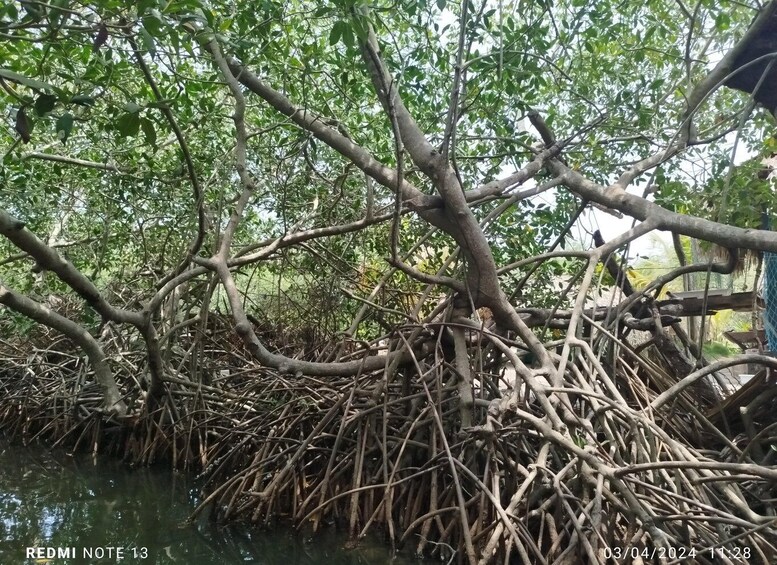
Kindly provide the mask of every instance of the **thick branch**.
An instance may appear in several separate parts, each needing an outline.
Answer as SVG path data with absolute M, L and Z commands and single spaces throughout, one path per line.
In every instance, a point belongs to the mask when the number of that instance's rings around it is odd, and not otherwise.
M 116 308 L 107 302 L 93 283 L 55 250 L 43 242 L 25 227 L 24 223 L 12 217 L 4 210 L 0 209 L 0 233 L 10 240 L 14 245 L 34 258 L 41 267 L 54 273 L 80 296 L 103 317 L 118 322 L 125 322 L 136 324 L 141 323 L 141 317 L 139 313 Z
M 649 217 L 657 221 L 657 229 L 670 231 L 715 243 L 727 248 L 734 246 L 749 249 L 777 252 L 777 233 L 761 230 L 734 227 L 689 215 L 673 212 L 643 198 L 626 192 L 617 186 L 604 187 L 593 182 L 557 161 L 548 162 L 548 168 L 571 190 L 584 198 L 617 210 L 644 222 Z
M 35 321 L 62 333 L 83 349 L 93 367 L 96 381 L 102 391 L 103 397 L 102 410 L 113 415 L 122 416 L 126 415 L 127 409 L 102 349 L 95 339 L 80 325 L 56 313 L 36 302 L 14 291 L 0 283 L 0 303 L 4 304 L 11 309 Z
M 24 223 L 12 217 L 5 211 L 0 208 L 0 233 L 10 240 L 14 245 L 34 258 L 40 267 L 54 273 L 103 317 L 104 319 L 122 323 L 128 323 L 138 328 L 145 337 L 154 336 L 151 320 L 152 311 L 147 308 L 142 312 L 135 312 L 114 307 L 107 302 L 92 281 L 52 248 L 44 243 L 25 227 Z M 159 391 L 161 386 L 161 368 L 162 364 L 158 349 L 151 343 L 147 343 L 152 391 Z
M 185 270 L 204 242 L 207 222 L 203 203 L 204 195 L 199 180 L 194 162 L 185 137 L 176 120 L 172 110 L 163 103 L 164 98 L 133 37 L 128 34 L 127 39 L 133 51 L 134 55 L 146 81 L 154 94 L 155 99 L 160 103 L 159 108 L 173 131 L 183 155 L 192 186 L 195 208 L 197 213 L 198 223 L 197 231 L 190 245 L 186 255 L 179 265 L 160 282 L 160 286 Z
M 286 97 L 266 84 L 258 77 L 246 69 L 240 62 L 233 58 L 226 58 L 231 71 L 238 80 L 253 93 L 259 96 L 280 113 L 287 116 L 296 124 L 306 130 L 348 159 L 368 175 L 382 185 L 394 191 L 397 184 L 397 175 L 395 170 L 380 163 L 366 150 L 349 139 L 330 125 L 330 121 L 308 110 L 296 106 Z M 405 179 L 402 184 L 402 197 L 405 202 L 418 198 L 423 199 L 424 194 Z
M 758 37 L 769 23 L 770 19 L 774 17 L 777 12 L 777 2 L 772 1 L 761 10 L 754 23 L 737 43 L 718 63 L 715 67 L 691 92 L 687 99 L 685 119 L 689 119 L 710 93 L 722 85 L 727 76 L 734 70 L 735 61 L 747 48 L 754 38 Z
M 381 57 L 374 32 L 370 30 L 367 40 L 362 45 L 362 56 L 383 109 L 395 118 L 399 128 L 403 143 L 415 165 L 425 173 L 434 184 L 444 203 L 443 209 L 447 222 L 436 222 L 427 216 L 422 216 L 445 231 L 454 238 L 461 248 L 467 261 L 467 281 L 474 305 L 488 305 L 500 319 L 505 320 L 510 317 L 507 310 L 511 308 L 500 288 L 495 263 L 490 246 L 477 220 L 468 205 L 460 180 L 447 159 L 432 146 L 405 106 L 397 89 L 396 82 L 388 71 Z
M 22 155 L 21 159 L 33 158 L 83 167 L 114 172 L 121 172 L 115 165 L 107 163 L 102 163 L 93 161 L 89 161 L 61 155 L 51 153 L 37 152 L 31 152 L 26 154 Z

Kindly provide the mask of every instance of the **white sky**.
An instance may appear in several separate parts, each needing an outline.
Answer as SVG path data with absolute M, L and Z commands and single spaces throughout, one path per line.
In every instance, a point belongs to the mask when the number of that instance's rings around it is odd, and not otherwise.
M 601 233 L 604 240 L 608 242 L 632 228 L 634 222 L 633 218 L 626 216 L 620 219 L 598 209 L 594 208 L 584 214 L 573 228 L 572 233 L 575 239 L 579 241 L 590 241 L 590 236 L 586 235 L 598 229 Z M 657 237 L 671 246 L 671 236 L 669 232 L 655 230 L 631 242 L 629 249 L 629 257 L 634 259 L 638 255 L 649 255 L 657 250 L 655 243 Z M 738 165 L 755 156 L 744 148 L 743 144 L 739 144 L 738 149 L 734 157 L 734 165 Z M 643 187 L 632 187 L 627 191 L 638 196 L 642 195 Z M 728 134 L 733 147 L 735 133 Z M 664 252 L 666 246 L 660 246 L 660 251 Z

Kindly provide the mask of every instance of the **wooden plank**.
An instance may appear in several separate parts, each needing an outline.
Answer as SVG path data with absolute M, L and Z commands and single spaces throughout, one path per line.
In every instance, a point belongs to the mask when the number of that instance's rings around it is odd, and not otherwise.
M 723 332 L 723 335 L 742 349 L 743 351 L 749 349 L 757 348 L 760 340 L 760 343 L 766 343 L 765 331 L 762 329 L 758 331 L 757 336 L 755 331 L 729 331 Z
M 705 305 L 702 290 L 702 295 L 698 298 L 695 291 L 692 296 L 682 296 L 686 293 L 673 293 L 669 299 L 656 301 L 661 313 L 679 317 L 706 315 L 714 314 L 718 311 L 729 309 L 736 311 L 751 311 L 753 306 L 753 292 L 745 292 L 722 294 L 709 294 L 706 301 L 706 310 L 702 311 Z M 764 301 L 759 297 L 756 303 L 757 307 L 764 308 Z

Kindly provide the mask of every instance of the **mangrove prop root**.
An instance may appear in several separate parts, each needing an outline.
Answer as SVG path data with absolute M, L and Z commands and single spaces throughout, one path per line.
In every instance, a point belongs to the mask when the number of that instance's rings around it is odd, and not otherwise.
M 474 563 L 553 563 L 584 558 L 604 563 L 616 547 L 638 552 L 659 549 L 678 558 L 695 550 L 698 562 L 713 563 L 712 548 L 749 553 L 753 561 L 777 554 L 774 496 L 777 471 L 750 458 L 753 453 L 771 451 L 745 447 L 733 439 L 721 447 L 722 432 L 709 433 L 711 426 L 685 392 L 653 411 L 649 404 L 661 394 L 654 383 L 667 376 L 647 363 L 636 363 L 624 355 L 605 368 L 592 348 L 573 345 L 564 377 L 551 388 L 537 370 L 523 367 L 510 378 L 471 369 L 472 395 L 460 403 L 462 374 L 441 355 L 418 359 L 402 369 L 403 378 L 388 380 L 382 371 L 324 379 L 285 374 L 252 365 L 238 341 L 215 331 L 207 348 L 219 352 L 217 370 L 204 386 L 202 374 L 171 372 L 161 401 L 151 404 L 136 379 L 145 371 L 142 352 L 115 355 L 115 374 L 129 411 L 125 419 L 108 418 L 100 409 L 101 398 L 86 364 L 63 340 L 42 349 L 1 346 L 5 362 L 0 373 L 0 429 L 29 441 L 40 438 L 76 449 L 119 455 L 134 466 L 163 461 L 201 474 L 205 493 L 197 514 L 206 510 L 219 520 L 248 519 L 260 525 L 286 519 L 301 527 L 342 524 L 354 541 L 371 529 L 385 532 L 396 545 L 429 556 Z M 494 354 L 494 349 L 459 327 L 456 339 L 456 363 L 461 369 L 466 348 L 472 360 Z M 171 367 L 191 366 L 175 359 Z

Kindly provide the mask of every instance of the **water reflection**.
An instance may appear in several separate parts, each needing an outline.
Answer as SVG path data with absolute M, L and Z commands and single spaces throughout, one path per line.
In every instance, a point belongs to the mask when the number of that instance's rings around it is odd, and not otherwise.
M 255 531 L 244 528 L 218 528 L 206 520 L 194 526 L 185 523 L 197 497 L 196 489 L 165 469 L 142 469 L 130 471 L 115 461 L 53 454 L 42 448 L 11 445 L 0 438 L 0 563 L 63 564 L 93 563 L 226 565 L 244 563 L 295 565 L 300 564 L 401 564 L 418 563 L 408 559 L 392 557 L 383 545 L 368 542 L 354 550 L 342 550 L 344 539 L 331 532 L 308 539 L 289 530 Z

